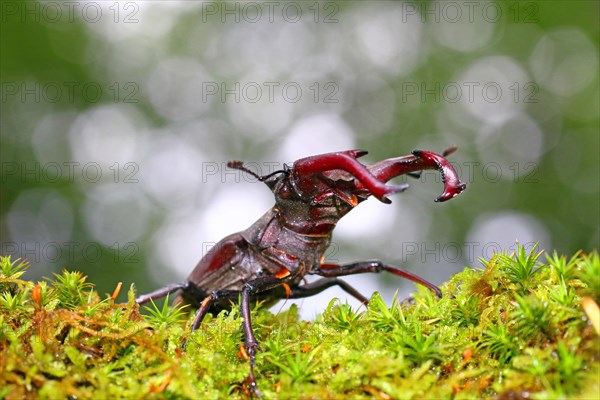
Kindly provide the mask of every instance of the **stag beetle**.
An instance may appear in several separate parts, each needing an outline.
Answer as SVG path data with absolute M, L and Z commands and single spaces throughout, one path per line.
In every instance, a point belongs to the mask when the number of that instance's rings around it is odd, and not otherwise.
M 456 151 L 454 146 L 440 155 L 429 151 L 413 151 L 411 155 L 387 159 L 368 166 L 362 164 L 356 159 L 368 153 L 362 150 L 353 150 L 316 155 L 295 161 L 291 167 L 284 165 L 283 169 L 261 176 L 244 167 L 241 161 L 228 162 L 228 167 L 246 172 L 267 185 L 275 195 L 275 205 L 248 229 L 225 237 L 202 258 L 184 283 L 170 285 L 137 298 L 139 305 L 179 290 L 178 302 L 198 307 L 191 329 L 196 330 L 207 313 L 228 309 L 241 295 L 240 306 L 245 350 L 249 357 L 250 369 L 249 383 L 253 393 L 259 393 L 254 376 L 255 357 L 260 348 L 253 332 L 249 304 L 255 300 L 274 301 L 284 298 L 301 298 L 313 295 L 336 285 L 363 303 L 369 300 L 338 277 L 362 273 L 387 271 L 426 286 L 441 298 L 441 292 L 438 287 L 412 273 L 378 261 L 361 261 L 343 265 L 324 263 L 324 254 L 331 242 L 332 232 L 338 220 L 371 195 L 384 203 L 391 203 L 387 196 L 407 190 L 408 184 L 392 185 L 385 184 L 391 179 L 402 174 L 418 176 L 418 172 L 427 169 L 437 169 L 441 174 L 445 190 L 435 201 L 442 202 L 450 199 L 461 193 L 467 186 L 459 180 L 455 170 L 444 157 Z M 310 283 L 302 282 L 305 275 L 317 275 L 323 278 Z

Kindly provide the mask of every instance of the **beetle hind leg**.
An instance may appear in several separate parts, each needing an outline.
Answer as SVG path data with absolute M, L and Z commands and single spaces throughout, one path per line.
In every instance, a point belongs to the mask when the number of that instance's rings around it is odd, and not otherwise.
M 435 285 L 415 274 L 409 271 L 397 267 L 384 264 L 380 261 L 362 261 L 353 263 L 341 265 L 335 264 L 322 264 L 316 274 L 321 276 L 335 278 L 335 277 L 351 275 L 370 272 L 375 273 L 386 271 L 410 280 L 421 285 L 425 286 L 434 292 L 438 298 L 442 298 L 442 291 Z

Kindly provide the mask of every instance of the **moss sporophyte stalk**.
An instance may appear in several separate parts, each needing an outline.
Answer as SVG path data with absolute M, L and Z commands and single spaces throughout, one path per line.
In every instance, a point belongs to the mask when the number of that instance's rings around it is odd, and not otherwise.
M 353 308 L 334 299 L 315 321 L 300 321 L 296 307 L 274 315 L 257 303 L 252 310 L 253 324 L 262 349 L 256 357 L 257 382 L 265 398 L 381 398 L 385 399 L 438 398 L 461 399 L 486 398 L 567 398 L 596 399 L 600 397 L 600 344 L 599 340 L 600 262 L 597 251 L 566 256 L 525 250 L 521 245 L 514 254 L 502 253 L 481 261 L 481 268 L 466 268 L 443 285 L 444 298 L 438 299 L 428 289 L 418 288 L 411 301 L 386 303 L 375 292 L 366 308 Z M 208 316 L 198 330 L 190 333 L 194 310 L 166 304 L 140 307 L 135 303 L 135 287 L 130 286 L 127 303 L 116 302 L 117 293 L 101 296 L 80 272 L 64 271 L 45 281 L 31 282 L 22 277 L 28 266 L 27 262 L 0 256 L 0 399 L 33 398 L 51 399 L 62 398 L 145 398 L 188 399 L 248 398 L 248 366 L 239 347 L 243 339 L 238 308 Z M 185 351 L 180 348 L 184 338 L 188 340 Z

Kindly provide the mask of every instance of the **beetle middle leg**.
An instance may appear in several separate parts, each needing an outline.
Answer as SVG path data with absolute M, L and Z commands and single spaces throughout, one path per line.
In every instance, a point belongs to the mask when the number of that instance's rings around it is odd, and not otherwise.
M 252 392 L 260 395 L 255 379 L 254 373 L 254 369 L 257 350 L 261 350 L 252 328 L 250 312 L 250 300 L 252 296 L 258 293 L 279 287 L 285 283 L 283 279 L 272 276 L 264 276 L 252 280 L 244 284 L 241 294 L 241 303 L 240 305 L 241 315 L 243 319 L 242 328 L 244 335 L 244 346 L 249 357 L 250 367 L 250 384 Z
M 363 304 L 368 304 L 368 299 L 364 296 L 348 283 L 342 280 L 335 278 L 323 278 L 301 286 L 292 286 L 290 289 L 289 298 L 302 298 L 311 296 L 319 293 L 333 286 L 338 286 L 346 292 L 354 297 Z
M 374 260 L 376 261 L 364 261 L 341 265 L 337 264 L 322 264 L 315 274 L 326 277 L 332 278 L 363 273 L 378 273 L 384 271 L 386 271 L 405 278 L 427 287 L 435 293 L 438 298 L 442 298 L 442 293 L 438 286 L 433 284 L 413 273 L 397 267 L 384 264 L 380 261 Z

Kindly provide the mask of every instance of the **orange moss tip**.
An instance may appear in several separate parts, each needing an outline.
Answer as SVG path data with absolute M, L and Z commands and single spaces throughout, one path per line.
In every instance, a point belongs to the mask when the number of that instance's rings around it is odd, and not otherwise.
M 36 284 L 33 289 L 32 294 L 32 299 L 35 305 L 36 309 L 37 309 L 41 308 L 42 304 L 42 289 L 40 284 Z
M 311 350 L 312 348 L 312 346 L 311 345 L 307 345 L 301 348 L 301 350 L 302 353 L 305 353 Z
M 172 379 L 172 375 L 167 375 L 167 376 L 160 385 L 156 386 L 152 382 L 150 385 L 150 390 L 149 390 L 151 394 L 158 394 L 164 392 L 166 388 L 170 383 Z
M 118 296 L 122 287 L 122 282 L 118 282 L 116 287 L 111 296 L 112 301 L 116 301 L 115 300 Z
M 469 361 L 471 358 L 473 354 L 473 352 L 471 348 L 469 347 L 467 347 L 464 351 L 462 355 L 464 361 Z

